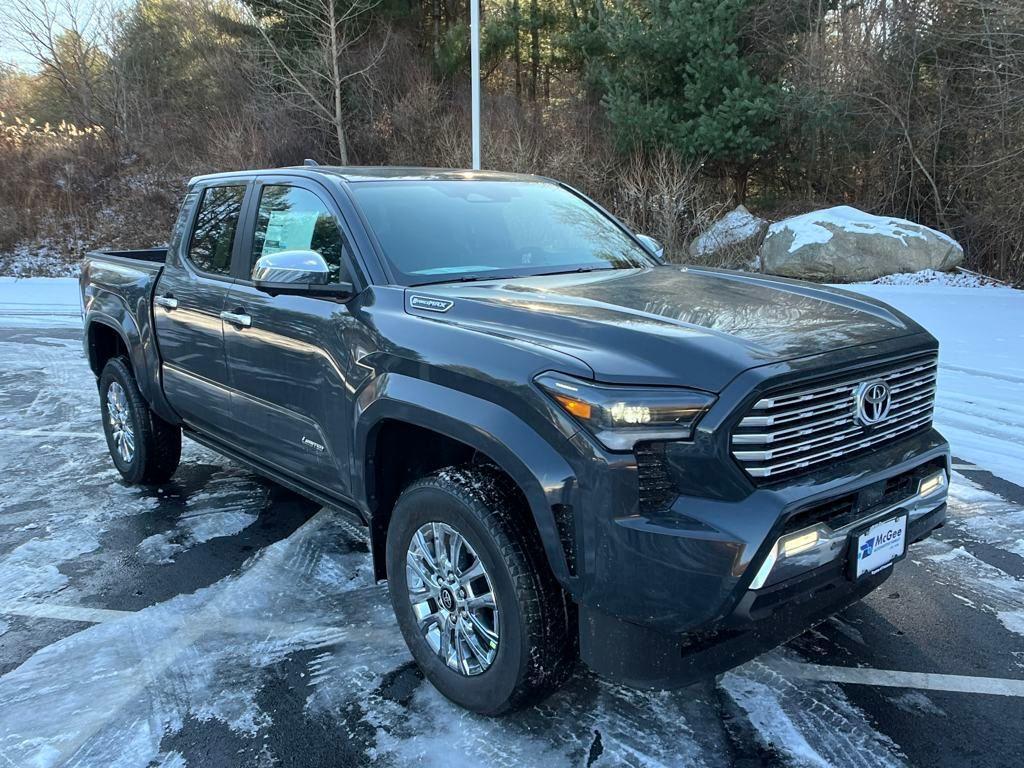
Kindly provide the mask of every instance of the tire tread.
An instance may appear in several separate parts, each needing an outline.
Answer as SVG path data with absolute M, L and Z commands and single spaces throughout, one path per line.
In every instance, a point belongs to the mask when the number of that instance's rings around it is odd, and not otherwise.
M 517 486 L 506 474 L 489 464 L 450 466 L 415 481 L 402 493 L 410 493 L 419 488 L 432 487 L 453 495 L 473 512 L 483 524 L 495 543 L 510 573 L 527 633 L 529 656 L 526 669 L 520 684 L 502 708 L 492 714 L 501 714 L 526 707 L 541 700 L 565 683 L 573 672 L 578 654 L 575 607 L 550 570 L 539 534 L 529 517 L 530 512 Z
M 123 387 L 131 413 L 137 416 L 136 450 L 142 465 L 129 474 L 121 473 L 128 483 L 159 484 L 167 481 L 174 473 L 179 465 L 181 452 L 181 431 L 179 427 L 168 422 L 152 411 L 140 392 L 130 364 L 124 357 L 114 357 L 109 360 L 104 367 L 99 380 L 101 406 L 110 380 L 117 380 Z

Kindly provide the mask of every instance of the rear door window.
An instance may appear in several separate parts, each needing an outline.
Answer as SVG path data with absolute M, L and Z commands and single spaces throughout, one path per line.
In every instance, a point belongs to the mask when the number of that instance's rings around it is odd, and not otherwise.
M 205 189 L 198 210 L 188 251 L 189 261 L 200 271 L 218 276 L 230 274 L 233 247 L 246 187 L 242 185 L 212 186 Z

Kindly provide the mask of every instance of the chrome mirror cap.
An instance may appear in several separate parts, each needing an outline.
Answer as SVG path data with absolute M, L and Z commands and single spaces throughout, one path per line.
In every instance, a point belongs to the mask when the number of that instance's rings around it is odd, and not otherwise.
M 257 261 L 251 273 L 253 283 L 325 285 L 330 281 L 329 266 L 320 254 L 311 250 L 287 250 L 261 256 Z

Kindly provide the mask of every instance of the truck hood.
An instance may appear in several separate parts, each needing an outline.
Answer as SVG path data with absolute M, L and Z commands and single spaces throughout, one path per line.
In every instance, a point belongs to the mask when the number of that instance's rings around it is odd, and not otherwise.
M 847 292 L 794 281 L 726 271 L 667 266 L 655 268 L 612 270 L 414 287 L 406 289 L 406 311 L 416 315 L 554 349 L 586 362 L 598 380 L 624 383 L 677 384 L 718 392 L 743 369 L 819 354 L 857 345 L 869 345 L 923 331 L 913 321 L 882 303 Z

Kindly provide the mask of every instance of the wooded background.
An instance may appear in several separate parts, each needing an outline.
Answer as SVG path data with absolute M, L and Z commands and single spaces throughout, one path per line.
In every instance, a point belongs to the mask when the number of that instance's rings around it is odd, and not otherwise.
M 1012 0 L 482 0 L 483 167 L 551 175 L 579 187 L 635 227 L 658 238 L 682 261 L 686 244 L 718 215 L 739 202 L 768 219 L 839 203 L 914 220 L 947 232 L 964 244 L 969 266 L 1008 281 L 1024 280 L 1024 1 Z M 136 0 L 108 6 L 85 0 L 3 0 L 0 36 L 32 66 L 0 67 L 0 253 L 25 252 L 41 243 L 70 261 L 94 245 L 142 246 L 165 240 L 187 176 L 208 171 L 295 164 L 310 156 L 324 163 L 469 166 L 469 2 L 456 0 Z

